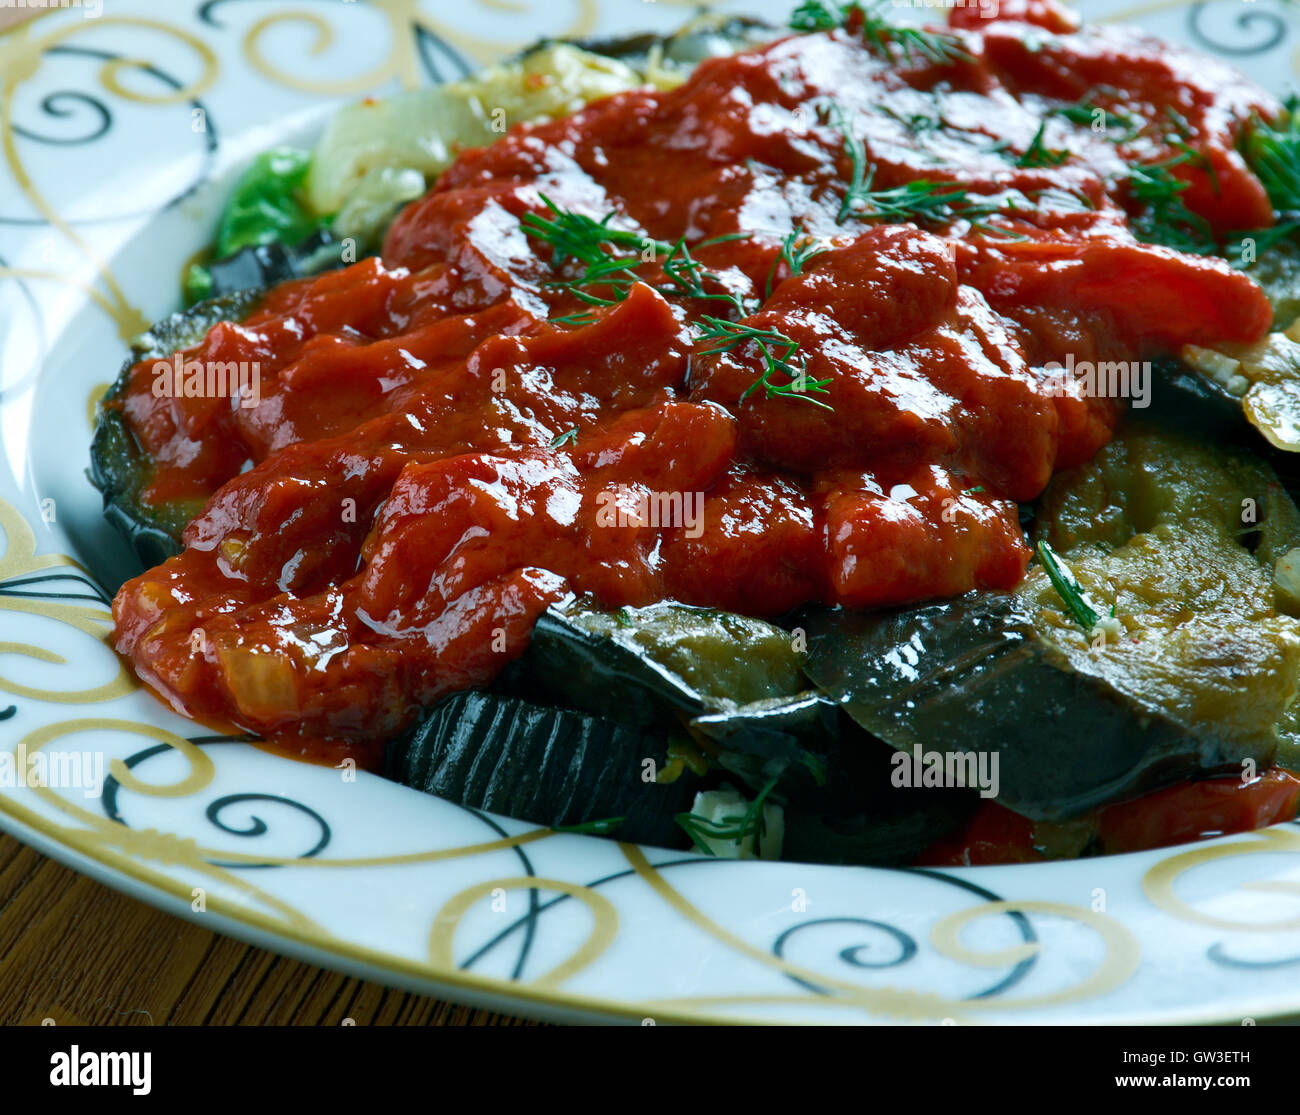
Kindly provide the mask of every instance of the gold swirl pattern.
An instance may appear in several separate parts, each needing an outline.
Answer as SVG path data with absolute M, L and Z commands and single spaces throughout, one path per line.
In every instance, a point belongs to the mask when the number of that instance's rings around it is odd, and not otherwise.
M 1162 861 L 1145 873 L 1142 884 L 1144 893 L 1152 903 L 1181 920 L 1222 929 L 1250 932 L 1279 932 L 1300 930 L 1300 915 L 1267 922 L 1251 922 L 1209 914 L 1190 905 L 1176 894 L 1175 884 L 1178 877 L 1195 867 L 1220 860 L 1255 854 L 1300 853 L 1300 834 L 1290 828 L 1277 827 L 1253 832 L 1249 839 L 1189 848 Z M 1261 893 L 1285 894 L 1300 899 L 1300 883 L 1286 880 L 1263 880 L 1241 883 L 1241 889 Z
M 5 548 L 0 559 L 0 584 L 32 573 L 59 567 L 74 569 L 89 576 L 84 567 L 64 555 L 35 555 L 35 532 L 13 506 L 0 501 L 0 526 L 5 538 Z M 108 638 L 111 616 L 106 606 L 96 607 L 0 594 L 0 609 L 45 617 L 62 623 L 111 648 Z M 114 657 L 117 672 L 111 681 L 92 688 L 70 691 L 55 691 L 27 686 L 0 676 L 0 691 L 44 701 L 68 703 L 91 703 L 112 700 L 131 691 L 136 683 L 124 663 Z M 24 643 L 0 642 L 0 654 L 18 654 L 35 660 L 61 665 L 68 664 L 62 656 L 48 649 Z
M 563 880 L 525 876 L 486 880 L 461 891 L 446 902 L 436 915 L 430 936 L 429 951 L 430 963 L 439 970 L 454 969 L 453 940 L 459 922 L 475 904 L 497 891 L 506 892 L 518 889 L 535 889 L 561 893 L 580 900 L 592 914 L 593 925 L 589 935 L 568 959 L 531 981 L 534 987 L 544 988 L 557 987 L 587 967 L 606 951 L 617 935 L 619 921 L 616 909 L 607 898 L 591 888 Z
M 131 16 L 104 16 L 96 20 L 68 23 L 43 35 L 32 36 L 28 27 L 20 25 L 0 40 L 0 151 L 19 189 L 45 221 L 80 252 L 102 285 L 102 291 L 81 277 L 43 268 L 0 268 L 0 277 L 31 279 L 68 283 L 81 289 L 114 320 L 121 340 L 128 341 L 149 327 L 149 320 L 127 299 L 118 280 L 96 247 L 66 222 L 37 189 L 20 156 L 13 127 L 12 111 L 16 89 L 35 75 L 46 52 L 92 25 L 99 30 L 111 27 L 131 27 L 158 31 L 191 49 L 203 64 L 199 78 L 167 94 L 150 94 L 131 90 L 119 80 L 123 71 L 142 68 L 148 64 L 138 59 L 117 59 L 104 62 L 98 74 L 104 87 L 119 97 L 150 105 L 172 104 L 199 96 L 216 82 L 220 69 L 215 53 L 198 37 L 163 21 Z
M 306 78 L 289 74 L 274 63 L 261 42 L 272 29 L 289 25 L 305 26 L 314 34 L 307 53 L 315 58 L 333 46 L 336 40 L 335 27 L 318 12 L 301 9 L 279 11 L 260 18 L 246 31 L 242 44 L 248 60 L 264 77 L 300 91 L 323 95 L 355 95 L 397 78 L 405 89 L 420 85 L 416 35 L 422 27 L 482 64 L 523 48 L 526 42 L 501 42 L 467 34 L 453 24 L 425 13 L 419 0 L 377 0 L 370 6 L 384 15 L 391 47 L 386 57 L 371 69 L 354 77 L 330 80 Z M 597 0 L 576 0 L 578 11 L 570 25 L 556 31 L 556 35 L 579 36 L 592 32 L 598 15 Z M 534 5 L 503 0 L 480 0 L 483 6 L 510 16 L 527 13 Z
M 1040 947 L 1035 944 L 1026 944 L 1003 950 L 977 952 L 965 946 L 960 939 L 961 929 L 975 920 L 1007 912 L 1047 915 L 1078 922 L 1095 932 L 1106 946 L 1105 958 L 1095 972 L 1073 988 L 1049 994 L 1015 999 L 990 999 L 983 1003 L 984 1008 L 999 1011 L 1036 1008 L 1098 997 L 1120 987 L 1132 977 L 1140 963 L 1140 948 L 1134 935 L 1115 918 L 1077 906 L 1045 901 L 1021 900 L 991 902 L 953 914 L 936 923 L 931 932 L 932 942 L 941 953 L 960 963 L 977 967 L 1001 967 L 1014 965 L 1036 954 Z

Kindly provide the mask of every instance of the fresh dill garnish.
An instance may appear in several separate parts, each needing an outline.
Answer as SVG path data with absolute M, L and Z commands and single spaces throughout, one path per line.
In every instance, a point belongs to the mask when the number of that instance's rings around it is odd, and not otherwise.
M 1188 208 L 1181 197 L 1191 184 L 1172 173 L 1173 167 L 1197 162 L 1201 156 L 1190 148 L 1159 162 L 1130 165 L 1127 180 L 1133 198 L 1143 209 L 1132 221 L 1133 232 L 1141 240 L 1170 247 L 1187 253 L 1204 255 L 1216 252 L 1218 247 L 1211 225 L 1204 217 Z
M 858 198 L 868 186 L 868 171 L 865 144 L 856 134 L 850 121 L 842 106 L 832 98 L 818 103 L 818 114 L 841 134 L 842 149 L 850 164 L 849 184 L 837 215 L 837 223 L 843 224 L 852 214 Z
M 627 606 L 622 606 L 614 614 L 615 621 L 619 626 L 627 628 L 635 627 L 635 623 Z
M 724 287 L 721 277 L 705 268 L 692 254 L 683 237 L 673 245 L 662 265 L 667 285 L 655 288 L 662 293 L 700 300 L 716 300 L 726 304 L 740 316 L 744 316 L 752 307 L 742 298 Z M 696 250 L 717 244 L 746 238 L 743 234 L 738 233 L 711 238 L 696 245 Z M 721 289 L 708 290 L 706 283 Z
M 1238 267 L 1248 267 L 1261 255 L 1269 251 L 1278 244 L 1291 238 L 1295 233 L 1300 232 L 1300 218 L 1279 223 L 1270 228 L 1239 231 L 1229 234 L 1229 239 L 1240 241 L 1241 247 L 1237 258 L 1229 261 Z M 1246 241 L 1253 241 L 1253 251 L 1247 259 Z
M 716 821 L 694 813 L 680 813 L 675 816 L 675 822 L 687 833 L 696 849 L 709 855 L 717 855 L 705 840 L 710 839 L 720 841 L 731 840 L 739 848 L 747 838 L 752 837 L 755 852 L 759 851 L 759 844 L 766 832 L 765 801 L 777 784 L 778 776 L 774 776 L 764 786 L 742 814 L 728 815 Z
M 566 444 L 572 444 L 576 445 L 579 431 L 576 426 L 560 434 L 551 440 L 549 444 L 550 448 L 555 449 L 561 448 Z
M 594 311 L 581 311 L 549 319 L 552 324 L 568 326 L 583 327 L 593 324 L 598 320 L 598 314 Z
M 668 250 L 668 246 L 659 244 L 634 231 L 618 229 L 609 224 L 617 214 L 612 211 L 599 221 L 585 215 L 561 208 L 544 194 L 541 199 L 554 215 L 551 219 L 531 212 L 520 219 L 524 232 L 548 243 L 553 249 L 552 266 L 558 268 L 572 258 L 590 266 L 609 266 L 610 256 L 604 244 L 643 250 L 650 248 Z M 617 262 L 629 267 L 642 262 L 640 254 L 626 257 L 617 257 Z
M 844 3 L 833 0 L 806 0 L 790 16 L 790 26 L 795 30 L 808 32 L 825 31 L 841 28 L 860 35 L 870 49 L 888 58 L 898 55 L 910 63 L 917 54 L 936 65 L 948 65 L 961 61 L 973 61 L 972 56 L 964 48 L 959 37 L 951 33 L 891 22 L 883 13 L 890 6 L 886 0 L 869 0 Z
M 706 269 L 692 254 L 683 237 L 672 245 L 633 231 L 614 228 L 611 224 L 617 214 L 613 210 L 600 220 L 560 207 L 543 194 L 542 199 L 553 214 L 552 218 L 529 213 L 520 220 L 525 233 L 552 246 L 552 267 L 557 269 L 572 260 L 582 263 L 585 268 L 576 278 L 553 281 L 547 285 L 564 289 L 580 300 L 594 307 L 609 307 L 626 299 L 633 285 L 644 281 L 635 268 L 661 259 L 666 284 L 653 287 L 661 293 L 698 299 L 721 300 L 742 315 L 749 309 L 740 297 L 728 291 L 709 291 L 704 283 L 721 284 L 720 277 Z M 552 320 L 564 324 L 591 324 L 591 314 L 576 314 Z M 743 234 L 732 234 L 703 241 L 697 248 L 743 238 Z M 616 249 L 636 249 L 635 254 L 621 254 Z
M 1133 139 L 1146 125 L 1140 118 L 1105 109 L 1092 103 L 1088 98 L 1075 103 L 1049 109 L 1048 115 L 1062 118 L 1075 125 L 1104 133 L 1112 142 L 1121 143 Z
M 970 494 L 977 494 L 985 492 L 985 488 L 982 484 L 968 489 L 966 490 Z
M 1071 156 L 1068 150 L 1048 148 L 1045 142 L 1046 121 L 1042 121 L 1039 126 L 1028 148 L 1016 161 L 1016 165 L 1022 168 L 1053 167 L 1062 165 Z
M 590 834 L 605 835 L 616 829 L 624 823 L 627 817 L 616 817 L 612 818 L 598 819 L 572 825 L 550 825 L 551 830 L 557 833 L 570 834 Z
M 557 268 L 575 260 L 586 268 L 577 278 L 548 283 L 566 290 L 591 306 L 610 306 L 626 299 L 633 285 L 643 281 L 634 268 L 663 256 L 664 285 L 648 284 L 664 295 L 721 302 L 738 317 L 747 316 L 757 305 L 726 289 L 721 277 L 703 267 L 682 238 L 672 245 L 612 227 L 613 211 L 599 220 L 561 208 L 543 195 L 552 217 L 527 214 L 520 222 L 526 233 L 552 246 L 552 267 Z M 779 331 L 758 329 L 706 314 L 693 326 L 697 341 L 713 343 L 699 355 L 717 354 L 753 341 L 763 360 L 763 374 L 740 396 L 740 403 L 761 388 L 765 398 L 802 398 L 829 411 L 832 407 L 806 393 L 826 394 L 830 380 L 808 380 L 806 373 L 806 357 L 796 366 L 793 361 L 799 344 Z M 797 232 L 783 249 L 792 265 L 800 269 L 817 253 L 799 245 Z M 553 319 L 558 324 L 589 325 L 592 315 L 581 313 Z M 705 240 L 695 248 L 743 238 L 740 233 Z M 616 248 L 641 248 L 637 255 L 619 254 Z
M 785 262 L 791 277 L 802 276 L 805 266 L 818 256 L 824 254 L 825 250 L 818 239 L 809 237 L 801 227 L 793 230 L 783 239 L 781 251 L 773 262 L 768 274 L 765 287 L 765 297 L 769 299 L 772 295 L 775 276 L 780 265 Z
M 759 351 L 764 367 L 762 375 L 743 392 L 738 401 L 742 403 L 752 394 L 762 388 L 766 398 L 799 398 L 827 410 L 834 409 L 811 395 L 826 394 L 831 380 L 808 379 L 806 356 L 797 367 L 792 361 L 799 348 L 798 342 L 775 329 L 763 329 L 714 317 L 701 318 L 699 337 L 701 341 L 712 342 L 712 346 L 701 351 L 701 355 L 716 355 L 753 344 Z M 787 382 L 775 382 L 773 376 L 783 376 Z
M 1069 567 L 1063 563 L 1050 545 L 1045 541 L 1039 541 L 1037 545 L 1038 557 L 1051 583 L 1065 605 L 1066 609 L 1074 620 L 1087 634 L 1091 634 L 1101 617 L 1086 600 L 1082 589 Z
M 924 113 L 915 113 L 904 115 L 891 107 L 883 104 L 878 106 L 878 111 L 894 120 L 906 128 L 910 133 L 917 135 L 940 130 L 944 125 L 943 118 L 939 115 L 928 115 Z
M 1244 136 L 1242 151 L 1250 168 L 1263 185 L 1274 208 L 1279 214 L 1300 214 L 1300 99 L 1293 95 L 1286 100 L 1284 114 L 1275 123 L 1256 118 Z
M 1019 238 L 1015 232 L 988 225 L 983 218 L 1005 211 L 1008 207 L 972 197 L 965 188 L 953 182 L 918 179 L 890 188 L 874 189 L 875 168 L 869 166 L 864 142 L 857 136 L 847 115 L 837 100 L 826 98 L 819 104 L 819 111 L 827 123 L 842 135 L 844 153 L 850 161 L 849 183 L 836 220 L 842 224 L 849 218 L 890 223 L 945 223 L 958 219 L 968 219 L 974 228 L 987 234 L 995 233 L 1010 238 Z

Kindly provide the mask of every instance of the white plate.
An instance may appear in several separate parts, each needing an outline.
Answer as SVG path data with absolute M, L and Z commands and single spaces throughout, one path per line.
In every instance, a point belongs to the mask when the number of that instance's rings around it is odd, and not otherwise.
M 271 142 L 308 136 L 338 101 L 408 83 L 446 79 L 543 35 L 675 27 L 694 5 L 619 0 L 391 2 L 380 5 L 231 0 L 185 5 L 110 0 L 108 12 L 58 10 L 0 38 L 0 524 L 0 755 L 0 825 L 54 857 L 147 901 L 258 944 L 371 978 L 473 1003 L 559 1019 L 1003 1022 L 1257 1020 L 1300 1011 L 1300 830 L 1293 826 L 1161 852 L 1042 865 L 925 872 L 726 862 L 563 834 L 466 810 L 373 777 L 291 762 L 242 744 L 203 742 L 204 733 L 137 688 L 104 641 L 107 611 L 99 584 L 113 586 L 132 569 L 85 478 L 92 394 L 114 375 L 134 331 L 175 308 L 180 265 L 207 240 L 232 173 Z M 1230 56 L 1276 89 L 1290 84 L 1300 38 L 1300 16 L 1284 2 L 1148 3 L 1131 12 L 1154 31 Z M 50 786 L 12 783 L 21 754 L 50 763 Z M 788 0 L 740 0 L 729 8 L 781 19 Z M 1121 3 L 1096 3 L 1086 15 L 1118 14 Z

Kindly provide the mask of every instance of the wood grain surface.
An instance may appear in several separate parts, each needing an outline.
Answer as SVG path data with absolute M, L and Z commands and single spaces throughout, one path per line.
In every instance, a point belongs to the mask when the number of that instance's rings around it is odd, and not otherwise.
M 531 1025 L 526 1021 L 443 1002 L 351 978 L 262 950 L 161 912 L 65 868 L 9 836 L 0 834 L 0 1025 L 40 1025 L 47 1017 L 60 1025 L 341 1025 L 346 1017 L 361 1025 Z

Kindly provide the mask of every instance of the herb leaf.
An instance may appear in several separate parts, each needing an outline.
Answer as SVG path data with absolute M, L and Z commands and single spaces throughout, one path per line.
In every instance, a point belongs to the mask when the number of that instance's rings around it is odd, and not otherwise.
M 759 842 L 766 831 L 766 819 L 763 807 L 768 796 L 776 786 L 779 776 L 774 776 L 764 786 L 748 806 L 743 814 L 725 817 L 717 821 L 694 813 L 679 813 L 673 819 L 688 835 L 696 849 L 709 855 L 717 855 L 705 841 L 705 837 L 715 840 L 732 840 L 738 847 L 751 835 L 754 840 L 754 849 L 757 854 Z
M 1181 196 L 1190 184 L 1172 173 L 1172 168 L 1201 160 L 1200 154 L 1186 147 L 1179 154 L 1155 163 L 1130 165 L 1127 180 L 1132 196 L 1144 209 L 1131 223 L 1135 233 L 1139 239 L 1194 254 L 1212 254 L 1219 248 L 1211 226 L 1207 220 L 1187 207 Z
M 622 825 L 627 817 L 619 817 L 597 819 L 573 825 L 553 825 L 549 827 L 556 833 L 571 834 L 589 834 L 606 835 Z
M 1045 143 L 1045 135 L 1046 121 L 1042 121 L 1028 148 L 1016 161 L 1016 166 L 1024 168 L 1049 167 L 1061 166 L 1071 156 L 1068 150 L 1048 148 Z
M 1300 212 L 1300 98 L 1293 96 L 1287 99 L 1283 116 L 1275 123 L 1256 119 L 1247 133 L 1242 146 L 1247 163 L 1263 185 L 1275 209 L 1281 214 Z
M 1099 615 L 1087 601 L 1082 589 L 1069 566 L 1063 563 L 1050 545 L 1045 541 L 1039 541 L 1037 545 L 1038 557 L 1051 583 L 1065 605 L 1066 609 L 1074 620 L 1089 635 L 1100 619 Z
M 883 13 L 888 0 L 843 3 L 832 0 L 807 0 L 792 13 L 789 24 L 793 29 L 806 32 L 825 31 L 841 28 L 860 34 L 869 48 L 887 58 L 901 57 L 910 63 L 917 54 L 936 65 L 949 65 L 956 62 L 974 60 L 957 36 L 950 33 L 890 22 Z
M 807 357 L 796 367 L 792 362 L 799 347 L 798 342 L 775 329 L 762 329 L 707 316 L 701 319 L 699 340 L 713 343 L 713 347 L 702 350 L 701 355 L 721 354 L 751 343 L 758 348 L 764 364 L 763 374 L 743 392 L 738 402 L 742 402 L 761 387 L 765 398 L 781 397 L 802 399 L 826 410 L 834 409 L 811 395 L 828 393 L 827 388 L 831 380 L 815 380 L 807 378 Z M 774 382 L 772 376 L 784 376 L 787 382 Z

